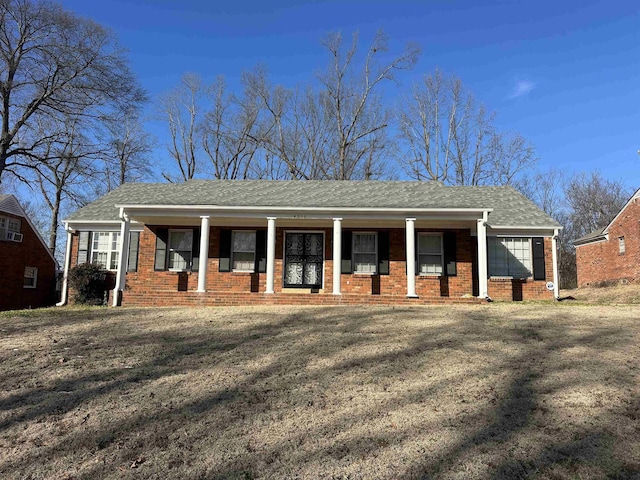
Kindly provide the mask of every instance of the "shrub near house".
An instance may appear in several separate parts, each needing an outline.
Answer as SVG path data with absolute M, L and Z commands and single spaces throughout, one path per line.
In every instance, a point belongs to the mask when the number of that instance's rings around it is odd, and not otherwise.
M 0 310 L 10 310 L 28 308 L 36 308 L 52 305 L 55 300 L 55 286 L 56 262 L 43 240 L 14 196 L 4 194 L 0 196 L 0 272 Z
M 430 182 L 320 181 L 191 181 L 180 184 L 126 184 L 70 216 L 65 222 L 72 247 L 65 269 L 87 262 L 97 263 L 116 274 L 113 304 L 140 305 L 208 305 L 262 303 L 399 303 L 475 302 L 488 296 L 504 300 L 549 299 L 557 292 L 556 258 L 553 250 L 559 225 L 511 187 L 447 187 Z

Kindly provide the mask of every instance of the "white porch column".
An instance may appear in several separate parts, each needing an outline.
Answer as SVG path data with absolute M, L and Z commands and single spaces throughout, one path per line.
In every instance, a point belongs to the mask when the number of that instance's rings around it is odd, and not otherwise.
M 341 226 L 342 218 L 334 218 L 333 221 L 333 295 L 341 295 Z
M 120 239 L 120 247 L 118 253 L 118 264 L 115 287 L 113 291 L 113 297 L 112 304 L 114 307 L 120 305 L 119 292 L 124 291 L 126 280 L 126 274 L 129 246 L 130 218 L 121 210 L 120 216 L 122 220 L 121 222 Z
M 65 224 L 65 229 L 67 232 L 67 238 L 64 269 L 60 302 L 56 303 L 56 306 L 63 306 L 67 303 L 68 289 L 68 275 L 70 267 L 71 258 L 72 236 L 72 230 Z
M 477 219 L 477 238 L 478 260 L 478 274 L 479 298 L 484 298 L 488 297 L 488 274 L 487 270 L 488 266 L 487 255 L 487 245 L 486 226 L 487 214 L 485 213 L 482 219 Z
M 554 234 L 552 238 L 552 256 L 553 272 L 554 294 L 554 298 L 557 299 L 559 298 L 559 279 L 558 268 L 557 245 L 557 238 L 559 233 L 558 229 L 554 229 Z
M 418 297 L 416 293 L 415 286 L 415 218 L 406 218 L 406 254 L 407 288 L 407 297 L 414 298 Z
M 267 276 L 266 281 L 266 287 L 265 294 L 274 294 L 275 257 L 276 229 L 275 223 L 276 217 L 267 217 L 268 222 L 267 237 L 267 259 L 266 272 Z
M 200 253 L 198 271 L 198 283 L 197 292 L 206 292 L 206 283 L 208 259 L 210 226 L 209 225 L 210 216 L 201 216 L 201 228 L 200 249 Z

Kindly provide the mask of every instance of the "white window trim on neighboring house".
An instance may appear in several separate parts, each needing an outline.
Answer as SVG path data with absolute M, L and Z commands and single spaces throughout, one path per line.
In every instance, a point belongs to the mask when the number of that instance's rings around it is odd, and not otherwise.
M 21 220 L 10 217 L 0 216 L 0 240 L 7 240 L 9 232 L 20 233 L 21 229 Z
M 170 271 L 176 271 L 180 272 L 189 270 L 192 268 L 193 254 L 193 229 L 169 229 L 168 233 L 167 252 L 167 269 Z M 172 247 L 172 238 L 175 233 L 191 233 L 191 242 L 189 242 L 189 248 L 184 250 L 177 250 Z M 181 260 L 185 262 L 184 268 L 177 268 L 171 265 L 175 265 L 175 255 L 180 255 L 181 251 L 182 253 L 189 252 L 189 259 L 185 260 L 183 256 Z
M 378 265 L 378 236 L 377 232 L 367 231 L 354 231 L 352 234 L 352 249 L 353 273 L 363 275 L 374 275 L 377 273 Z M 356 237 L 374 235 L 374 251 L 358 252 L 356 251 Z M 366 262 L 367 270 L 361 270 L 360 267 L 365 265 L 365 263 L 357 261 L 357 255 L 373 255 L 374 259 L 373 264 Z
M 231 251 L 231 266 L 233 272 L 244 272 L 253 273 L 255 270 L 256 246 L 257 235 L 255 230 L 232 230 Z M 237 234 L 253 234 L 253 250 L 236 250 L 235 239 Z M 252 268 L 235 268 L 235 262 L 241 260 L 236 260 L 237 258 L 236 254 L 246 254 L 251 252 L 252 256 L 252 260 L 250 262 Z M 243 260 L 243 263 L 249 263 L 249 260 Z
M 530 278 L 533 274 L 533 262 L 532 239 L 529 237 L 517 237 L 511 236 L 507 237 L 499 236 L 492 236 L 488 238 L 488 271 L 489 277 L 496 278 Z M 497 248 L 496 244 L 507 250 L 506 260 L 507 262 L 507 272 L 501 271 L 497 262 L 498 259 L 495 254 Z M 526 268 L 526 272 L 515 270 L 515 263 L 513 271 L 509 262 L 509 255 L 511 255 Z M 527 243 L 528 249 L 517 249 L 509 250 L 509 246 L 505 242 L 513 241 L 515 247 L 516 242 L 522 244 Z M 517 253 L 528 251 L 528 258 L 523 257 L 518 259 Z
M 443 234 L 439 232 L 418 232 L 417 237 L 418 242 L 416 246 L 418 262 L 417 269 L 418 276 L 442 276 L 444 269 L 444 255 Z M 429 252 L 420 252 L 420 237 L 429 237 L 439 237 L 440 241 L 440 248 L 439 253 Z M 438 255 L 440 259 L 439 263 L 430 263 L 422 262 L 421 257 L 434 257 Z M 428 271 L 430 266 L 434 267 L 432 271 Z M 427 271 L 423 271 L 423 265 L 425 266 Z
M 90 259 L 91 263 L 97 263 L 103 266 L 106 270 L 115 271 L 118 267 L 118 259 L 120 243 L 120 232 L 106 231 L 94 231 L 92 233 L 90 247 Z M 108 237 L 106 248 L 103 245 L 101 249 L 99 237 Z M 106 263 L 99 260 L 96 258 L 101 254 L 106 254 Z M 96 240 L 98 243 L 98 248 L 96 248 Z
M 32 267 L 26 266 L 24 274 L 24 288 L 30 289 L 34 289 L 37 287 L 38 267 Z M 32 279 L 32 284 L 30 283 Z
M 626 252 L 626 245 L 625 238 L 624 236 L 620 236 L 619 238 L 618 236 L 619 244 L 619 255 L 624 255 Z

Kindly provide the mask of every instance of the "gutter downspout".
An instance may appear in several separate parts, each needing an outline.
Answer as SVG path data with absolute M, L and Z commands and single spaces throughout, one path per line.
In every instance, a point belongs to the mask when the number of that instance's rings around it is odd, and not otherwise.
M 68 227 L 68 224 L 65 223 L 65 230 L 67 233 L 67 238 L 63 279 L 61 294 L 61 298 L 60 302 L 56 303 L 56 306 L 59 307 L 66 305 L 67 301 L 68 291 L 68 275 L 70 267 L 71 255 L 72 238 L 73 230 Z
M 559 298 L 559 277 L 558 266 L 557 243 L 557 239 L 559 234 L 559 230 L 555 228 L 554 233 L 552 240 L 552 262 L 553 266 L 554 286 L 554 297 L 557 301 Z

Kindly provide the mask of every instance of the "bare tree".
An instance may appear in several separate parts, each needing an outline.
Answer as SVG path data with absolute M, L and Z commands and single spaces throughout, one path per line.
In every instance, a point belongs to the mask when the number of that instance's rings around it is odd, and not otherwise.
M 246 89 L 243 96 L 237 97 L 227 91 L 224 79 L 221 75 L 212 85 L 207 88 L 207 95 L 212 108 L 205 113 L 203 122 L 200 127 L 203 149 L 210 160 L 213 168 L 213 176 L 218 179 L 245 179 L 250 176 L 254 158 L 258 149 L 257 132 L 260 109 L 254 92 L 250 89 Z
M 553 218 L 559 221 L 562 217 L 566 215 L 566 207 L 563 192 L 564 177 L 562 171 L 553 168 L 547 171 L 539 172 L 534 175 L 525 176 L 521 178 L 517 186 L 520 191 L 542 209 L 546 213 Z
M 142 101 L 144 97 L 128 67 L 124 52 L 117 44 L 109 31 L 92 21 L 63 10 L 57 3 L 31 0 L 1 0 L 0 8 L 0 180 L 7 169 L 15 174 L 28 165 L 27 158 L 43 160 L 36 156 L 36 150 L 51 139 L 35 135 L 38 116 L 45 121 L 71 115 L 80 118 L 97 117 L 99 109 L 107 103 L 128 104 Z
M 630 191 L 622 182 L 605 179 L 598 171 L 590 174 L 583 173 L 572 177 L 565 186 L 564 193 L 569 211 L 569 226 L 570 238 L 574 239 L 606 226 L 615 216 L 628 200 L 630 196 Z
M 134 107 L 115 110 L 101 120 L 99 138 L 103 145 L 104 151 L 103 156 L 102 175 L 107 192 L 129 181 L 136 181 L 146 177 L 150 174 L 152 165 L 149 155 L 152 150 L 152 136 L 145 130 L 139 115 L 139 109 Z
M 258 66 L 252 71 L 243 73 L 242 79 L 246 93 L 256 100 L 258 108 L 265 113 L 260 120 L 256 134 L 253 138 L 266 152 L 264 164 L 259 167 L 258 176 L 262 178 L 278 178 L 307 179 L 311 178 L 305 167 L 306 162 L 302 159 L 301 152 L 302 135 L 300 125 L 300 116 L 293 112 L 297 106 L 293 92 L 279 85 L 273 86 L 269 83 L 267 72 L 263 66 Z
M 326 70 L 319 78 L 323 88 L 321 98 L 333 136 L 333 153 L 330 157 L 333 161 L 327 171 L 327 177 L 342 180 L 351 178 L 365 158 L 371 159 L 370 147 L 374 144 L 368 138 L 388 127 L 388 116 L 377 113 L 373 110 L 381 108 L 378 95 L 380 84 L 386 81 L 394 81 L 396 72 L 411 68 L 416 63 L 421 50 L 415 45 L 410 44 L 400 55 L 389 60 L 379 58 L 388 50 L 388 38 L 382 31 L 378 31 L 368 49 L 361 72 L 356 71 L 356 58 L 358 43 L 358 34 L 353 35 L 351 44 L 345 49 L 340 33 L 329 34 L 322 42 L 330 56 L 330 64 Z
M 86 186 L 95 172 L 93 165 L 101 152 L 99 147 L 82 132 L 82 120 L 77 117 L 67 117 L 64 122 L 39 122 L 39 130 L 47 141 L 39 146 L 36 159 L 32 161 L 32 168 L 30 172 L 34 175 L 34 182 L 39 188 L 42 198 L 50 213 L 48 233 L 49 239 L 48 245 L 54 256 L 56 251 L 61 210 L 64 202 L 69 202 L 75 206 L 81 206 L 87 203 L 88 198 Z M 41 162 L 38 158 L 47 158 L 47 162 Z
M 409 176 L 417 180 L 433 180 L 455 185 L 516 184 L 520 176 L 536 163 L 534 147 L 519 133 L 499 132 L 494 125 L 495 114 L 487 112 L 483 105 L 478 105 L 472 94 L 465 89 L 460 79 L 454 76 L 446 77 L 437 69 L 433 74 L 425 76 L 420 84 L 414 85 L 411 96 L 402 101 L 398 116 L 401 163 Z
M 168 123 L 170 142 L 167 148 L 171 156 L 176 162 L 180 172 L 179 180 L 186 181 L 193 178 L 197 170 L 197 159 L 198 143 L 197 132 L 201 106 L 200 102 L 204 94 L 202 80 L 196 73 L 185 73 L 181 79 L 180 85 L 175 89 L 162 97 L 160 101 L 160 107 Z M 162 174 L 169 181 L 177 180 L 167 173 Z
M 295 179 L 343 179 L 379 177 L 384 169 L 381 153 L 387 144 L 386 131 L 389 121 L 389 113 L 382 105 L 380 88 L 383 82 L 395 80 L 395 75 L 398 71 L 412 68 L 419 55 L 419 48 L 410 44 L 399 56 L 385 59 L 388 40 L 384 32 L 377 32 L 359 67 L 357 34 L 353 35 L 351 44 L 345 47 L 340 33 L 330 34 L 321 41 L 331 59 L 328 66 L 319 76 L 320 87 L 300 86 L 293 90 L 270 85 L 264 67 L 247 73 L 243 77 L 246 86 L 253 92 L 263 112 L 257 141 L 271 156 L 281 161 L 289 177 Z

